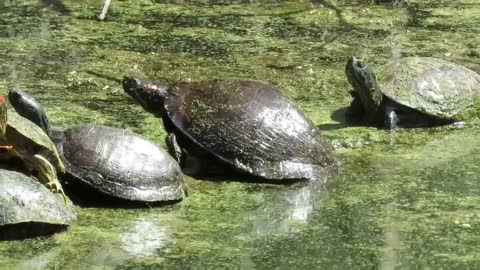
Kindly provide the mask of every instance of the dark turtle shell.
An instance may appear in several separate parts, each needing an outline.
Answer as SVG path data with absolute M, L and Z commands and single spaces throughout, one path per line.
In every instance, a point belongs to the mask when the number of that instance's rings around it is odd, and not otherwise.
M 21 173 L 4 169 L 0 169 L 0 239 L 4 240 L 30 238 L 40 236 L 44 236 L 66 230 L 70 224 L 76 220 L 76 215 L 70 202 L 66 204 L 63 197 L 50 191 L 36 180 Z
M 142 136 L 125 130 L 109 127 L 91 124 L 67 129 L 63 132 L 53 131 L 53 138 L 65 164 L 67 173 L 71 178 L 84 183 L 106 195 L 131 201 L 153 202 L 182 200 L 186 195 L 186 187 L 183 175 L 179 166 L 168 153 Z
M 328 172 L 337 165 L 336 157 L 331 146 L 324 139 L 317 128 L 290 99 L 285 96 L 277 89 L 269 85 L 254 81 L 232 80 L 197 83 L 182 83 L 170 88 L 164 100 L 164 122 L 170 122 L 173 126 L 174 132 L 183 134 L 193 143 L 222 161 L 232 165 L 242 172 L 251 174 L 258 177 L 274 180 L 307 180 L 324 179 Z

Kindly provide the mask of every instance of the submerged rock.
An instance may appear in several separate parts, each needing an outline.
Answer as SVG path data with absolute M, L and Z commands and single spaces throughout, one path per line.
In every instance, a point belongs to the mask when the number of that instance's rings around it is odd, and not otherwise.
M 67 230 L 70 224 L 76 221 L 76 215 L 70 202 L 66 203 L 63 197 L 59 194 L 54 194 L 36 180 L 19 172 L 0 169 L 0 240 L 13 240 L 38 237 L 51 235 L 55 233 Z

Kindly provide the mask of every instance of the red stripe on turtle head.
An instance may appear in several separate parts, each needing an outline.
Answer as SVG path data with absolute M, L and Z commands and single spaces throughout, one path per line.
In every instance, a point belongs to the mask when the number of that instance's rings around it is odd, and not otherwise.
M 0 95 L 0 103 L 5 103 L 6 102 L 4 97 Z

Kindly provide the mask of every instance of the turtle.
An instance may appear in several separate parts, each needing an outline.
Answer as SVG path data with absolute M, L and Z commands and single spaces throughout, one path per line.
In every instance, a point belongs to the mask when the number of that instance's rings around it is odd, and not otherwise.
M 118 128 L 89 124 L 72 127 L 65 130 L 52 129 L 45 112 L 40 104 L 36 101 L 34 97 L 19 89 L 11 89 L 9 95 L 10 102 L 20 114 L 29 115 L 36 124 L 47 130 L 51 130 L 52 139 L 56 146 L 66 168 L 66 178 L 75 182 L 74 186 L 86 186 L 112 198 L 117 198 L 129 201 L 146 202 L 177 201 L 182 200 L 187 194 L 187 189 L 183 175 L 177 162 L 163 149 L 141 135 Z
M 179 201 L 185 198 L 187 194 L 187 189 L 182 172 L 177 162 L 163 149 L 141 135 L 122 129 L 99 125 L 88 124 L 69 128 L 63 131 L 54 130 L 52 137 L 64 161 L 69 178 L 86 184 L 106 195 L 130 201 L 147 202 Z
M 60 158 L 54 144 L 41 128 L 29 120 L 13 112 L 8 112 L 5 98 L 0 95 L 0 144 L 3 151 L 0 154 L 0 163 L 2 163 L 20 160 L 24 168 L 33 173 L 36 178 L 45 185 L 53 192 L 61 193 L 66 198 L 61 185 L 58 180 L 57 173 L 65 173 L 65 167 Z
M 392 129 L 397 126 L 402 127 L 425 127 L 445 125 L 466 120 L 478 115 L 477 101 L 480 95 L 480 75 L 465 67 L 445 60 L 427 57 L 405 57 L 388 64 L 376 75 L 367 63 L 362 59 L 352 56 L 347 62 L 345 71 L 349 82 L 354 90 L 352 94 L 353 100 L 349 108 L 349 114 L 358 117 L 367 124 L 379 125 L 386 124 L 387 128 Z
M 182 82 L 172 86 L 167 81 L 143 82 L 138 78 L 124 77 L 122 84 L 125 91 L 147 111 L 162 119 L 167 135 L 166 140 L 170 154 L 179 162 L 184 172 L 192 176 L 210 175 L 230 173 L 253 176 L 252 180 L 280 183 L 314 180 L 326 181 L 338 166 L 338 161 L 331 145 L 325 140 L 311 120 L 298 108 L 296 104 L 278 89 L 268 84 L 256 81 L 233 79 L 198 82 Z M 216 167 L 224 170 L 216 171 Z
M 15 240 L 43 236 L 47 236 L 57 232 L 65 231 L 72 223 L 76 221 L 76 214 L 71 202 L 65 204 L 60 196 L 51 192 L 44 186 L 33 178 L 19 172 L 2 168 L 0 171 L 0 240 Z

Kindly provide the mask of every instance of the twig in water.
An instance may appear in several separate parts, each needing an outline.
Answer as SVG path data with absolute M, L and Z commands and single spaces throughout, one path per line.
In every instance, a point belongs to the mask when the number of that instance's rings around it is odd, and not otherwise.
M 108 11 L 110 4 L 111 0 L 104 0 L 104 4 L 101 12 L 99 16 L 98 15 L 99 20 L 104 20 L 105 17 Z

